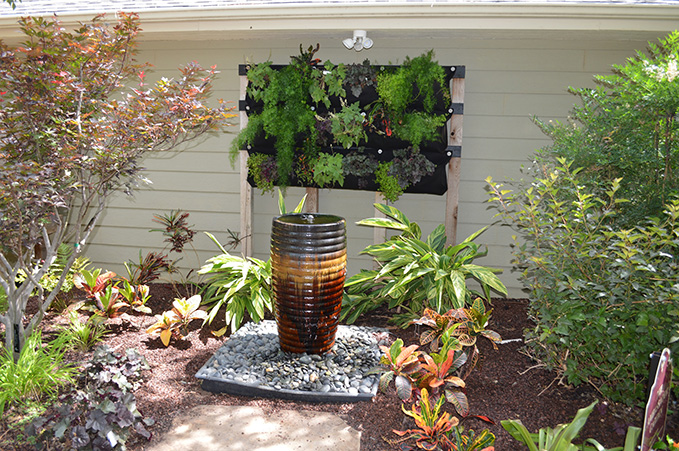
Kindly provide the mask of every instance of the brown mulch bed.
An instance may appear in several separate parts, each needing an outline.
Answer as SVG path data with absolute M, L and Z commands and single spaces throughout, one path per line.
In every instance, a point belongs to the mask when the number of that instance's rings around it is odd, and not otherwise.
M 413 425 L 401 411 L 401 404 L 395 395 L 378 393 L 372 401 L 347 404 L 317 404 L 216 394 L 203 391 L 195 374 L 223 343 L 225 339 L 215 337 L 206 329 L 199 329 L 200 321 L 194 321 L 194 328 L 184 341 L 172 341 L 169 347 L 164 347 L 158 338 L 148 336 L 144 330 L 154 322 L 153 316 L 125 314 L 111 321 L 112 332 L 104 342 L 115 349 L 135 348 L 145 356 L 151 368 L 145 375 L 145 383 L 136 393 L 138 409 L 145 415 L 153 417 L 156 423 L 150 428 L 154 441 L 169 429 L 176 416 L 197 405 L 247 405 L 260 407 L 269 413 L 284 409 L 302 409 L 337 413 L 361 433 L 361 451 L 397 449 L 384 441 L 383 437 L 397 438 L 392 429 L 405 429 Z M 503 343 L 496 351 L 484 339 L 480 346 L 482 363 L 467 380 L 467 394 L 473 414 L 487 416 L 496 422 L 494 426 L 477 419 L 465 419 L 462 424 L 468 429 L 481 430 L 486 428 L 496 435 L 495 448 L 500 451 L 525 450 L 525 446 L 511 438 L 499 424 L 502 419 L 520 419 L 532 433 L 540 428 L 570 421 L 577 410 L 600 398 L 595 388 L 586 384 L 575 387 L 560 384 L 556 374 L 539 366 L 522 352 L 522 342 Z M 600 402 L 591 415 L 580 436 L 594 438 L 607 447 L 622 446 L 627 425 L 641 426 L 643 410 Z M 500 333 L 503 339 L 521 338 L 523 330 L 531 325 L 526 315 L 527 301 L 518 299 L 494 300 L 494 309 L 489 328 Z M 387 312 L 375 312 L 362 317 L 359 324 L 386 327 L 407 344 L 417 344 L 416 329 L 401 330 L 387 324 Z M 152 284 L 149 305 L 156 315 L 170 308 L 176 293 L 172 286 L 165 284 Z M 7 436 L 7 421 L 11 421 L 7 415 L 0 422 L 0 448 L 25 451 L 30 447 L 13 445 Z M 679 414 L 675 412 L 668 419 L 668 434 L 679 438 Z M 44 328 L 49 331 L 54 324 L 67 322 L 63 317 L 52 313 L 44 320 Z M 137 441 L 127 448 L 142 451 L 149 442 Z M 73 358 L 88 359 L 90 355 L 80 355 Z

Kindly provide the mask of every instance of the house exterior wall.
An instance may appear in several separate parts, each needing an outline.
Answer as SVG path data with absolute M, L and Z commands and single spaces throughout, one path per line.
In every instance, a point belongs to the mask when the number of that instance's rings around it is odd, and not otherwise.
M 458 233 L 458 240 L 495 221 L 494 212 L 488 205 L 484 179 L 489 176 L 498 181 L 521 177 L 520 166 L 527 165 L 533 151 L 549 143 L 530 119 L 534 115 L 544 119 L 564 120 L 576 98 L 566 92 L 568 86 L 593 86 L 592 76 L 609 72 L 612 64 L 622 64 L 638 49 L 644 49 L 648 41 L 663 36 L 661 32 L 637 33 L 630 35 L 607 33 L 508 32 L 504 33 L 454 33 L 401 40 L 396 36 L 372 36 L 376 44 L 371 50 L 358 53 L 345 50 L 339 38 L 301 36 L 293 32 L 246 40 L 233 39 L 208 41 L 185 40 L 141 41 L 139 60 L 151 62 L 155 67 L 150 77 L 173 77 L 177 66 L 194 59 L 206 66 L 216 64 L 221 73 L 214 89 L 213 97 L 236 101 L 239 96 L 238 65 L 247 62 L 261 62 L 270 59 L 275 63 L 286 64 L 290 56 L 298 54 L 300 43 L 305 47 L 318 42 L 322 45 L 317 57 L 337 63 L 359 62 L 368 57 L 373 63 L 398 64 L 407 56 L 413 57 L 433 48 L 441 65 L 466 65 L 466 77 Z M 223 243 L 228 240 L 227 229 L 239 231 L 239 169 L 230 165 L 228 150 L 237 127 L 192 144 L 182 152 L 171 156 L 149 158 L 144 162 L 153 185 L 140 188 L 132 200 L 120 194 L 111 203 L 85 252 L 95 265 L 125 274 L 121 262 L 139 259 L 139 254 L 163 248 L 162 235 L 148 231 L 158 225 L 152 222 L 152 215 L 179 208 L 190 213 L 189 221 L 198 232 L 210 231 Z M 320 191 L 319 211 L 345 216 L 348 226 L 348 266 L 350 274 L 372 266 L 371 260 L 358 253 L 373 240 L 373 229 L 355 226 L 356 221 L 373 215 L 374 193 L 334 189 Z M 520 285 L 511 269 L 511 230 L 496 223 L 476 240 L 488 246 L 489 254 L 476 263 L 503 269 L 501 277 L 510 290 L 510 296 L 521 296 Z M 406 193 L 394 205 L 420 224 L 425 234 L 444 222 L 445 196 Z M 267 259 L 272 216 L 278 212 L 276 197 L 253 190 L 253 237 L 254 257 Z M 197 255 L 190 250 L 184 256 L 180 266 L 195 269 L 218 250 L 205 234 L 198 233 L 194 242 Z M 288 188 L 286 198 L 288 205 L 296 205 L 304 189 Z

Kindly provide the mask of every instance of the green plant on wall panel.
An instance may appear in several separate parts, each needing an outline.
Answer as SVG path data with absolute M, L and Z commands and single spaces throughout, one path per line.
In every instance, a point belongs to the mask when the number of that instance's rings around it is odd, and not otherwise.
M 289 65 L 275 68 L 270 61 L 248 66 L 248 99 L 253 102 L 247 125 L 232 143 L 231 154 L 233 164 L 239 150 L 249 149 L 248 175 L 253 183 L 265 192 L 273 190 L 273 185 L 285 186 L 291 183 L 322 187 L 343 187 L 347 175 L 359 178 L 358 189 L 375 186 L 386 193 L 388 199 L 394 201 L 408 188 L 434 173 L 435 166 L 419 151 L 425 142 L 443 143 L 442 127 L 446 124 L 450 98 L 445 70 L 436 62 L 432 51 L 412 59 L 407 57 L 402 66 L 382 66 L 377 69 L 366 60 L 361 64 L 335 65 L 328 61 L 322 64 L 315 56 L 319 46 L 303 51 L 300 45 L 300 55 L 291 57 Z M 374 138 L 386 139 L 390 148 L 410 153 L 408 165 L 418 175 L 412 180 L 397 174 L 399 164 L 391 165 L 392 161 L 384 161 L 379 177 L 376 177 L 376 167 L 368 173 L 352 164 L 337 164 L 345 155 L 337 151 L 351 149 L 351 154 L 363 154 L 368 159 L 381 152 L 382 143 L 375 145 Z M 402 158 L 394 151 L 394 159 Z

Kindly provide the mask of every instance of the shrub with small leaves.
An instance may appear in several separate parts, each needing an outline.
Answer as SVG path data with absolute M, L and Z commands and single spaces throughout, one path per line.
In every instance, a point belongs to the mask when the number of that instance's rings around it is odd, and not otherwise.
M 651 218 L 632 229 L 616 229 L 613 216 L 617 204 L 624 201 L 616 196 L 620 186 L 618 179 L 609 184 L 603 197 L 595 196 L 580 182 L 576 172 L 563 159 L 555 166 L 539 166 L 530 183 L 518 184 L 513 192 L 489 179 L 492 200 L 500 210 L 503 218 L 519 232 L 514 248 L 515 266 L 522 271 L 520 277 L 530 296 L 529 316 L 535 320 L 535 327 L 527 331 L 527 342 L 533 357 L 560 372 L 571 384 L 590 383 L 612 400 L 631 404 L 645 399 L 648 357 L 653 351 L 667 347 L 674 353 L 679 352 L 679 342 L 672 342 L 672 336 L 679 320 L 679 294 L 677 290 L 677 271 L 679 267 L 679 250 L 676 239 L 679 228 L 679 199 L 665 204 L 664 218 Z
M 142 370 L 149 369 L 146 361 L 135 349 L 128 349 L 124 355 L 111 351 L 106 345 L 96 348 L 91 361 L 86 364 L 77 388 L 61 396 L 59 405 L 49 415 L 35 419 L 26 429 L 27 435 L 36 437 L 39 442 L 51 449 L 99 449 L 103 450 L 124 449 L 128 439 L 135 433 L 149 440 L 151 435 L 146 426 L 153 424 L 153 420 L 145 417 L 137 410 L 134 392 L 142 383 Z

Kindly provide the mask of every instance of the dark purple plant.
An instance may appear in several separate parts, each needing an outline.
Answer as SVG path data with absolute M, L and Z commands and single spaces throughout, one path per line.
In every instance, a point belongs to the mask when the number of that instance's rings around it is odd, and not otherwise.
M 403 190 L 412 185 L 419 183 L 422 178 L 433 174 L 435 170 L 435 165 L 416 149 L 410 147 L 406 149 L 399 149 L 394 151 L 394 158 L 388 172 L 391 176 L 396 177 L 400 185 Z
M 167 238 L 163 241 L 170 243 L 171 247 L 170 251 L 180 253 L 183 251 L 185 245 L 192 242 L 195 232 L 192 225 L 188 225 L 187 220 L 189 213 L 178 210 L 171 210 L 170 213 L 162 215 L 154 215 L 153 221 L 164 226 L 164 229 L 153 229 L 150 231 L 160 231 Z

